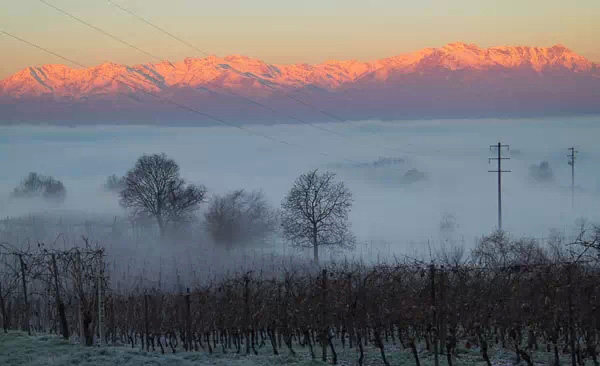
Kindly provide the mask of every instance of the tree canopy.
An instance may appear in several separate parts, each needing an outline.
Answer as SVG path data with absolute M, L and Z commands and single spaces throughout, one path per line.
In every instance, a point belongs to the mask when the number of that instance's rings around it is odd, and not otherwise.
M 351 232 L 348 217 L 353 202 L 352 194 L 343 182 L 335 182 L 335 173 L 327 172 L 321 174 L 316 170 L 312 170 L 298 177 L 282 203 L 282 215 L 281 224 L 284 236 L 295 246 L 313 248 L 314 261 L 318 262 L 320 246 L 334 246 L 346 248 L 352 248 L 355 243 L 355 239 Z
M 161 234 L 163 237 L 169 225 L 188 220 L 204 200 L 206 192 L 205 187 L 186 183 L 181 177 L 178 164 L 164 154 L 143 155 L 139 158 L 134 167 L 125 174 L 125 187 L 120 193 L 120 204 L 131 211 L 134 217 L 151 217 L 155 218 Z

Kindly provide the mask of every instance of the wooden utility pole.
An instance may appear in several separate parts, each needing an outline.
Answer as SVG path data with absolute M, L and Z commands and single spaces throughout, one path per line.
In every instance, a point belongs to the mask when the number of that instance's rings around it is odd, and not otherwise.
M 61 327 L 61 331 L 63 338 L 68 340 L 70 336 L 69 331 L 68 325 L 65 312 L 65 308 L 60 295 L 60 287 L 58 267 L 56 261 L 56 256 L 53 252 L 51 256 L 53 274 L 55 285 L 55 294 L 57 306 L 57 310 L 59 315 Z
M 326 269 L 322 269 L 321 296 L 321 304 L 320 312 L 321 324 L 321 329 L 319 329 L 319 337 L 321 342 L 322 350 L 322 361 L 327 363 L 327 349 L 329 342 L 329 323 L 328 298 L 328 273 Z
M 186 308 L 186 329 L 185 333 L 186 333 L 185 339 L 186 347 L 185 347 L 188 352 L 191 352 L 193 344 L 191 340 L 192 339 L 191 330 L 191 297 L 190 290 L 188 287 L 186 290 L 185 300 Z
M 250 354 L 250 330 L 251 332 L 250 325 L 251 325 L 250 320 L 250 296 L 249 292 L 250 278 L 247 273 L 244 277 L 244 327 L 244 331 L 246 350 L 246 355 Z
M 571 166 L 571 193 L 572 209 L 574 209 L 575 205 L 574 206 L 575 188 L 575 164 L 576 154 L 577 152 L 574 147 L 572 147 L 568 149 L 570 152 L 568 156 L 569 160 L 568 164 Z
M 26 267 L 25 263 L 23 259 L 23 254 L 18 254 L 21 270 L 22 284 L 24 300 L 25 310 L 26 315 L 25 319 L 24 326 L 27 331 L 29 335 L 31 335 L 30 322 L 30 312 L 27 292 L 26 271 L 25 267 Z
M 148 296 L 146 290 L 144 292 L 144 314 L 145 334 L 145 343 L 146 351 L 149 351 L 149 343 L 150 345 L 149 338 L 149 334 L 148 313 Z M 142 344 L 142 349 L 144 346 L 144 344 Z M 187 341 L 187 336 L 186 339 Z
M 509 158 L 502 157 L 502 148 L 509 150 L 509 145 L 504 145 L 499 142 L 495 145 L 490 145 L 490 150 L 497 148 L 497 157 L 492 158 L 488 158 L 488 163 L 491 163 L 492 159 L 497 161 L 497 170 L 490 170 L 487 172 L 496 172 L 498 175 L 498 230 L 502 231 L 502 182 L 501 178 L 503 173 L 512 171 L 508 170 L 502 170 L 501 163 L 502 160 L 507 160 L 511 159 Z
M 437 313 L 436 305 L 435 270 L 435 265 L 432 263 L 430 266 L 431 288 L 432 313 L 432 319 L 431 323 L 433 328 L 431 333 L 433 336 L 434 366 L 439 366 L 439 358 L 438 345 L 439 345 Z
M 569 345 L 571 356 L 571 366 L 577 366 L 576 357 L 576 339 L 574 319 L 573 295 L 573 291 L 572 272 L 573 264 L 569 263 L 567 266 L 568 292 L 568 321 L 569 341 Z
M 98 328 L 99 344 L 101 347 L 103 340 L 104 335 L 103 322 L 103 313 L 104 307 L 102 295 L 103 279 L 103 264 L 102 257 L 99 258 L 98 265 L 97 281 L 98 295 Z

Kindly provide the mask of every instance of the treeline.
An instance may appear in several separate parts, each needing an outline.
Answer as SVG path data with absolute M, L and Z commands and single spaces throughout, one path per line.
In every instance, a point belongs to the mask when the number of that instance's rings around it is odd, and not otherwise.
M 140 226 L 155 225 L 162 239 L 184 232 L 197 221 L 200 208 L 205 205 L 204 226 L 213 241 L 229 249 L 241 244 L 247 245 L 265 242 L 270 237 L 280 235 L 293 246 L 311 248 L 316 262 L 319 258 L 319 249 L 326 246 L 353 248 L 356 239 L 351 232 L 348 216 L 352 208 L 353 196 L 343 182 L 337 180 L 334 173 L 311 170 L 302 174 L 294 181 L 279 210 L 271 206 L 262 191 L 248 191 L 241 189 L 222 195 L 215 195 L 209 199 L 206 186 L 190 183 L 181 176 L 179 165 L 163 153 L 139 156 L 133 167 L 122 177 L 113 174 L 106 179 L 102 189 L 117 194 L 120 205 L 126 210 L 133 224 Z M 31 172 L 14 191 L 13 197 L 32 197 L 40 195 L 45 198 L 64 201 L 66 190 L 60 181 Z
M 495 345 L 512 351 L 516 359 L 534 365 L 534 351 L 549 353 L 557 366 L 564 354 L 568 355 L 574 365 L 583 365 L 587 359 L 596 364 L 600 325 L 600 275 L 598 259 L 600 241 L 597 233 L 582 237 L 572 245 L 554 241 L 543 246 L 534 240 L 509 238 L 505 233 L 495 233 L 482 239 L 466 259 L 461 251 L 442 252 L 431 264 L 407 258 L 373 266 L 345 262 L 291 269 L 283 268 L 273 274 L 259 271 L 230 274 L 220 279 L 191 284 L 186 292 L 174 293 L 158 288 L 140 288 L 121 292 L 111 286 L 110 274 L 100 260 L 102 252 L 89 248 L 59 253 L 39 248 L 29 253 L 5 252 L 0 303 L 4 330 L 37 327 L 42 331 L 61 333 L 66 337 L 76 332 L 89 346 L 96 338 L 107 344 L 125 343 L 157 352 L 197 351 L 252 354 L 266 346 L 275 354 L 287 353 L 294 355 L 303 347 L 312 357 L 336 364 L 340 348 L 356 348 L 359 365 L 363 365 L 366 349 L 377 349 L 384 364 L 389 365 L 388 357 L 399 348 L 411 350 L 416 366 L 420 365 L 421 347 L 446 360 L 449 365 L 456 363 L 459 343 L 466 341 L 479 347 L 483 359 L 491 366 L 489 350 Z
M 336 181 L 335 174 L 330 172 L 320 173 L 315 169 L 298 176 L 281 205 L 281 212 L 277 212 L 268 205 L 262 192 L 247 192 L 240 190 L 221 196 L 214 197 L 205 215 L 205 220 L 209 233 L 217 243 L 222 243 L 231 248 L 235 243 L 260 241 L 273 234 L 279 221 L 283 237 L 295 246 L 312 248 L 315 262 L 319 260 L 319 248 L 324 246 L 353 247 L 355 239 L 350 230 L 348 217 L 353 201 L 352 195 L 343 182 Z M 112 187 L 118 190 L 121 205 L 135 218 L 150 219 L 155 220 L 160 232 L 161 237 L 165 237 L 171 229 L 178 230 L 182 224 L 189 222 L 201 204 L 205 202 L 207 191 L 204 186 L 187 183 L 180 175 L 178 164 L 164 154 L 153 154 L 140 157 L 133 168 L 127 172 L 123 178 L 109 177 L 106 187 Z

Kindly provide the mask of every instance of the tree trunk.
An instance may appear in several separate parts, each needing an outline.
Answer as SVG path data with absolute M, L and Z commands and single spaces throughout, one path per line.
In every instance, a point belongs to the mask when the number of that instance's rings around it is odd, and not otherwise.
M 487 341 L 483 335 L 481 334 L 479 334 L 479 342 L 480 342 L 482 358 L 483 358 L 488 366 L 491 366 L 491 362 L 488 353 L 488 345 Z
M 286 334 L 284 337 L 284 341 L 290 352 L 292 356 L 296 356 L 296 353 L 293 348 L 292 337 L 292 335 L 290 334 Z
M 313 225 L 312 239 L 313 253 L 314 258 L 313 258 L 315 263 L 317 264 L 319 263 L 318 238 L 317 233 L 317 229 L 316 225 Z
M 410 339 L 409 344 L 410 347 L 412 351 L 416 366 L 420 366 L 420 362 L 418 353 L 414 339 Z
M 362 366 L 364 361 L 364 351 L 362 339 L 361 335 L 360 330 L 357 330 L 356 333 L 357 338 L 356 342 L 358 346 L 359 350 L 359 358 L 358 362 L 359 366 Z M 419 366 L 421 365 L 416 365 Z
M 330 349 L 332 353 L 332 363 L 333 365 L 337 365 L 337 353 L 334 346 L 333 341 L 333 337 L 328 337 L 328 341 Z
M 83 311 L 83 328 L 85 343 L 86 346 L 93 346 L 94 333 L 92 315 L 87 309 Z
M 527 364 L 529 366 L 533 366 L 533 363 L 531 357 L 524 351 L 520 349 L 519 348 L 518 352 L 523 359 Z
M 165 230 L 165 224 L 162 217 L 159 215 L 156 216 L 160 237 L 162 239 L 164 239 L 166 235 Z
M 384 344 L 381 338 L 380 331 L 379 329 L 374 329 L 374 335 L 376 346 L 380 351 L 381 357 L 383 362 L 386 366 L 390 366 L 390 365 L 386 357 L 384 346 Z
M 267 330 L 268 335 L 270 340 L 274 355 L 278 355 L 279 353 L 277 348 L 277 344 L 276 335 L 273 329 L 273 328 Z
M 447 355 L 446 353 L 448 366 L 453 366 L 452 357 L 452 349 L 453 349 L 451 341 L 449 341 L 446 343 L 446 347 Z
M 311 340 L 310 333 L 308 329 L 305 329 L 304 332 L 305 343 L 308 345 L 312 361 L 313 360 L 315 360 L 315 355 L 313 347 Z

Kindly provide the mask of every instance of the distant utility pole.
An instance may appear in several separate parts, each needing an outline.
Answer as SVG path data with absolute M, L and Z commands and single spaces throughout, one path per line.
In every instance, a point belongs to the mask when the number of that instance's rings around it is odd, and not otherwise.
M 570 152 L 568 156 L 569 160 L 568 164 L 571 166 L 571 193 L 572 209 L 574 209 L 575 184 L 575 165 L 576 153 L 579 151 L 576 151 L 574 147 L 572 147 L 568 149 Z
M 497 149 L 497 157 L 488 159 L 488 163 L 491 163 L 492 160 L 497 160 L 497 170 L 490 170 L 487 172 L 496 172 L 498 175 L 498 230 L 502 230 L 502 210 L 501 179 L 502 173 L 511 172 L 510 170 L 502 170 L 501 165 L 501 160 L 508 160 L 511 158 L 503 158 L 501 152 L 502 148 L 509 150 L 509 145 L 504 145 L 498 142 L 498 144 L 490 145 L 490 151 L 495 148 Z

